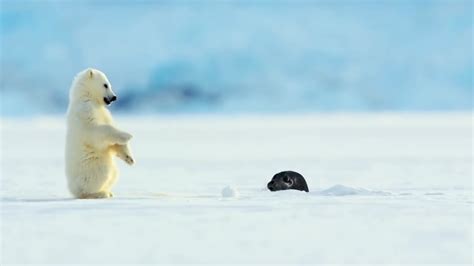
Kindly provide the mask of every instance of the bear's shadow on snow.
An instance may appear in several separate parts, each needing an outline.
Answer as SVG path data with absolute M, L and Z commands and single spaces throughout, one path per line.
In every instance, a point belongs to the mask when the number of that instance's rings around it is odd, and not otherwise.
M 4 202 L 39 202 L 37 203 L 44 202 L 57 202 L 72 201 L 76 201 L 77 199 L 70 197 L 72 198 L 14 198 L 9 197 L 5 198 L 2 198 L 1 201 Z

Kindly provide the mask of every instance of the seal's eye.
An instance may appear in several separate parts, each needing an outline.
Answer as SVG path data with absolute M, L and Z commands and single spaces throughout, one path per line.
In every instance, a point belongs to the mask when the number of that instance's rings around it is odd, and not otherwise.
M 108 89 L 108 84 L 103 84 L 104 88 Z

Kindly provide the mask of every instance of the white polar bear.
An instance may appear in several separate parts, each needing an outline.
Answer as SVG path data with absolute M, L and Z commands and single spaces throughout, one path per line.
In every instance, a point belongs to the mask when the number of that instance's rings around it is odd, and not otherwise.
M 110 190 L 112 186 L 116 181 L 118 173 L 113 157 L 117 156 L 130 165 L 134 163 L 128 144 L 132 136 L 125 132 L 118 130 L 114 125 L 111 114 L 106 106 L 117 98 L 112 90 L 111 85 L 104 73 L 98 70 L 89 68 L 81 72 L 75 77 L 70 90 L 67 118 L 66 157 L 66 173 L 70 192 L 77 198 L 106 198 L 114 196 Z

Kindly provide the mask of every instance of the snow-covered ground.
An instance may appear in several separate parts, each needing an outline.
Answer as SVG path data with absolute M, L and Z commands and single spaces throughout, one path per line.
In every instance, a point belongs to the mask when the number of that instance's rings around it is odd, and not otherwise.
M 186 263 L 274 263 L 419 264 L 472 264 L 473 237 L 472 224 L 472 113 L 406 114 L 322 114 L 294 116 L 215 116 L 117 117 L 119 126 L 133 133 L 132 147 L 138 164 L 130 168 L 120 161 L 121 177 L 114 191 L 116 198 L 104 200 L 74 200 L 68 193 L 63 171 L 64 123 L 63 118 L 1 119 L 1 235 L 2 241 L 1 264 L 20 263 Z M 264 186 L 276 172 L 289 169 L 302 173 L 308 181 L 310 193 L 291 191 L 270 193 Z M 239 197 L 222 197 L 221 190 L 229 185 L 238 190 Z

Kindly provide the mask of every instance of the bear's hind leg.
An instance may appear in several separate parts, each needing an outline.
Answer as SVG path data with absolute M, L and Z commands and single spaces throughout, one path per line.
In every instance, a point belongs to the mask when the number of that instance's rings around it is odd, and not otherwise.
M 85 193 L 80 195 L 79 198 L 82 199 L 93 199 L 108 198 L 113 197 L 113 194 L 111 192 L 107 191 L 100 191 L 102 192 L 89 193 Z

